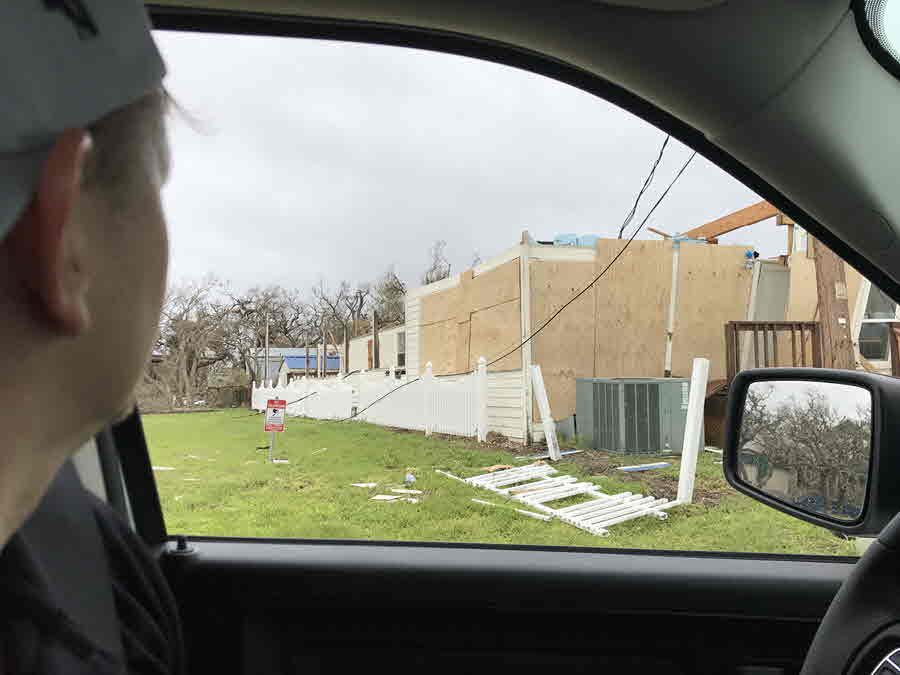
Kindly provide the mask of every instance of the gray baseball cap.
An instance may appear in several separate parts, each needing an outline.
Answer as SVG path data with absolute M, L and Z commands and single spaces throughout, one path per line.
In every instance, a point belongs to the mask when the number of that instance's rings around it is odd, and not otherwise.
M 137 100 L 159 86 L 165 72 L 164 64 L 150 34 L 150 26 L 143 4 L 137 0 L 0 0 L 0 59 L 4 64 L 0 71 L 0 196 L 0 240 L 5 236 L 30 201 L 38 182 L 43 165 L 56 138 L 67 129 L 87 127 L 113 111 Z

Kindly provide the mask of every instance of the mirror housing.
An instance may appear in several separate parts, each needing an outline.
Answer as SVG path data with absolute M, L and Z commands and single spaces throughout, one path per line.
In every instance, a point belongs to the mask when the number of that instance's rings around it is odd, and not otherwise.
M 871 373 L 845 370 L 794 368 L 766 368 L 743 371 L 736 376 L 729 388 L 726 423 L 726 439 L 723 466 L 727 481 L 737 490 L 771 507 L 805 521 L 852 536 L 876 536 L 900 509 L 900 379 Z M 801 508 L 767 493 L 742 478 L 739 469 L 742 424 L 748 389 L 755 383 L 776 381 L 827 383 L 850 385 L 866 389 L 871 393 L 872 431 L 868 476 L 861 513 L 855 520 L 841 520 Z

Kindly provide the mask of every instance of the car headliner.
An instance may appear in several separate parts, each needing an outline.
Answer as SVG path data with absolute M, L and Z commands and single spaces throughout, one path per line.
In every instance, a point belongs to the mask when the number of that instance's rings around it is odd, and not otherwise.
M 304 23 L 405 28 L 409 40 L 378 40 L 464 52 L 450 41 L 430 46 L 422 34 L 503 47 L 513 63 L 517 53 L 536 57 L 524 66 L 564 80 L 553 66 L 580 72 L 649 105 L 642 108 L 620 98 L 615 101 L 657 124 L 719 164 L 794 217 L 895 298 L 900 295 L 900 244 L 896 225 L 900 220 L 900 136 L 894 126 L 900 118 L 900 82 L 880 66 L 861 39 L 849 0 L 809 0 L 787 3 L 776 0 L 737 0 L 722 2 L 695 0 L 616 0 L 615 5 L 589 0 L 253 0 L 166 0 L 150 5 L 156 17 L 178 16 L 181 8 L 230 12 L 300 17 L 294 34 L 304 35 Z M 318 29 L 307 34 L 357 39 Z M 197 12 L 191 12 L 178 26 L 190 26 Z M 508 60 L 494 52 L 490 59 Z

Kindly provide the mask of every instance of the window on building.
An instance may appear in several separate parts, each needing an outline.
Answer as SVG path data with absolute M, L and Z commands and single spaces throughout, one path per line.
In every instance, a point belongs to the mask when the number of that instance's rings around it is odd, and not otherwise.
M 892 300 L 882 291 L 873 285 L 870 290 L 865 313 L 865 319 L 895 319 L 897 312 L 897 304 Z
M 860 352 L 863 357 L 871 361 L 879 360 L 886 361 L 890 359 L 889 342 L 889 325 L 882 323 L 864 323 L 861 327 L 859 342 Z
M 406 332 L 402 330 L 397 333 L 397 368 L 404 368 L 406 364 Z
M 897 325 L 897 304 L 882 291 L 873 285 L 867 285 L 870 289 L 863 320 L 860 328 L 859 343 L 860 356 L 870 361 L 889 362 L 890 358 L 891 341 L 890 337 L 892 326 Z

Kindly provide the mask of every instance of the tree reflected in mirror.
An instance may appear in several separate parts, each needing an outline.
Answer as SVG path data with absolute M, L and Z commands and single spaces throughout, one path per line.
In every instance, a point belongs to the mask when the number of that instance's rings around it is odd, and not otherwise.
M 871 393 L 864 388 L 846 384 L 790 380 L 753 382 L 748 389 L 742 422 L 738 473 L 741 480 L 766 494 L 810 512 L 845 521 L 856 520 L 861 515 L 864 504 L 870 457 L 872 410 Z

